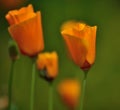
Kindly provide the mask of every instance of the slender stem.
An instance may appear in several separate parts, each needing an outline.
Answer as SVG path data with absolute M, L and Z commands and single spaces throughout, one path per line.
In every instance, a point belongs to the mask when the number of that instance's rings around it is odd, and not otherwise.
M 48 102 L 49 106 L 48 110 L 53 110 L 53 85 L 54 84 L 50 83 L 49 88 L 49 104 Z
M 33 62 L 32 71 L 32 75 L 31 84 L 31 88 L 30 101 L 30 110 L 34 110 L 34 98 L 35 86 L 35 62 Z
M 8 90 L 8 110 L 11 110 L 11 106 L 12 96 L 12 89 L 13 81 L 13 77 L 14 71 L 13 73 L 14 69 L 14 66 L 15 62 L 16 61 L 12 60 L 11 69 L 10 70 L 9 77 Z
M 84 100 L 85 91 L 86 85 L 87 73 L 86 71 L 84 74 L 84 77 L 82 85 L 82 91 L 81 98 L 80 102 L 81 100 L 80 105 L 80 110 L 83 110 Z

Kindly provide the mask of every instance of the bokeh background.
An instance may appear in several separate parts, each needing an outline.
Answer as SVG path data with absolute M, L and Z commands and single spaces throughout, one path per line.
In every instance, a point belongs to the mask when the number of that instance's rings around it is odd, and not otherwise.
M 41 10 L 42 16 L 43 34 L 44 32 L 45 50 L 43 51 L 49 51 L 49 52 L 54 50 L 58 52 L 59 56 L 59 72 L 58 76 L 55 80 L 54 85 L 54 110 L 67 110 L 66 106 L 62 103 L 57 93 L 57 86 L 59 82 L 67 78 L 75 78 L 78 74 L 81 83 L 83 77 L 83 73 L 68 57 L 64 43 L 64 42 L 60 34 L 60 28 L 63 22 L 70 20 L 76 20 L 83 21 L 90 25 L 98 25 L 97 35 L 96 56 L 96 60 L 94 65 L 91 69 L 88 75 L 87 82 L 86 93 L 84 103 L 84 110 L 120 110 L 120 1 L 118 0 L 29 0 L 19 6 L 25 6 L 30 3 L 34 6 L 35 10 Z M 21 110 L 29 110 L 30 98 L 31 71 L 32 63 L 31 59 L 25 56 L 21 55 L 19 60 L 16 63 L 14 72 L 13 97 L 13 101 L 16 106 Z M 7 29 L 9 25 L 5 19 L 5 16 L 8 11 L 8 8 L 0 8 L 0 96 L 7 94 L 7 90 L 9 74 L 11 63 L 8 53 L 8 42 L 11 38 L 9 34 Z M 34 110 L 48 110 L 48 91 L 49 87 L 47 82 L 40 78 L 39 78 L 37 72 L 36 75 L 35 106 Z M 15 7 L 10 9 L 16 9 Z

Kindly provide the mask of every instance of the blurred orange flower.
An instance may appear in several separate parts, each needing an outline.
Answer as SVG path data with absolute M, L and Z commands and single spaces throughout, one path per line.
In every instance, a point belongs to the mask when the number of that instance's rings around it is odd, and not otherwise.
M 37 62 L 37 66 L 38 70 L 46 70 L 46 71 L 45 74 L 46 72 L 45 77 L 48 79 L 52 79 L 52 80 L 57 76 L 58 72 L 58 56 L 56 52 L 49 53 L 45 52 L 47 53 L 41 53 L 38 55 Z
M 26 7 L 24 7 L 18 10 L 15 10 L 9 11 L 7 15 L 6 16 L 7 21 L 9 22 L 10 26 L 8 29 L 12 37 L 17 43 L 20 50 L 22 54 L 30 56 L 34 56 L 38 54 L 38 53 L 44 49 L 44 45 L 42 29 L 41 16 L 41 15 L 40 11 L 39 11 L 35 13 L 33 9 L 33 6 L 31 4 Z
M 70 109 L 70 110 L 74 110 L 77 105 L 79 101 L 79 97 L 81 93 L 81 86 L 78 80 L 72 79 L 65 79 L 67 80 L 63 80 L 58 86 L 58 91 L 63 101 Z
M 28 0 L 0 0 L 0 8 L 7 9 L 11 9 L 16 8 L 26 2 Z
M 95 52 L 96 44 L 95 46 L 96 42 L 96 34 L 97 26 L 92 26 L 94 27 L 89 26 L 84 23 L 77 22 L 73 21 L 69 21 L 71 22 L 68 22 L 64 24 L 63 25 L 61 29 L 61 33 L 64 39 L 66 44 L 71 57 L 76 64 L 82 69 L 84 70 L 88 70 L 93 64 L 95 60 Z

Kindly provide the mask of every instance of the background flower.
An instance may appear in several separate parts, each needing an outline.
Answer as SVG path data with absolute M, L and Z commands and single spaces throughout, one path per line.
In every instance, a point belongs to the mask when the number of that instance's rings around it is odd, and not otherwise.
M 5 9 L 11 9 L 16 8 L 20 6 L 26 2 L 28 0 L 0 0 L 0 8 L 7 10 Z
M 68 79 L 61 81 L 61 82 L 58 86 L 58 91 L 63 101 L 70 109 L 71 110 L 75 110 L 76 107 L 79 101 L 79 97 L 81 92 L 81 85 L 78 83 L 80 82 L 74 79 Z

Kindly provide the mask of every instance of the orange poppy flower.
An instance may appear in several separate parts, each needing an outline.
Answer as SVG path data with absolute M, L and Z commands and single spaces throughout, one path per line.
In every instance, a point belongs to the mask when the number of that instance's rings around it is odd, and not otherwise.
M 87 25 L 84 23 L 77 22 L 73 21 L 71 21 L 66 23 L 62 26 L 61 33 L 64 39 L 66 44 L 71 57 L 76 64 L 82 69 L 84 70 L 88 70 L 93 64 L 95 60 L 95 50 L 96 44 L 95 46 L 96 40 L 96 33 L 97 27 L 95 26 L 92 27 Z
M 38 53 L 44 49 L 44 44 L 42 30 L 41 18 L 41 14 L 40 11 L 39 11 L 35 13 L 33 9 L 33 6 L 31 5 L 26 6 L 28 7 L 24 7 L 18 10 L 15 10 L 9 11 L 7 15 L 6 16 L 7 21 L 9 22 L 10 26 L 8 29 L 12 37 L 17 43 L 20 50 L 22 54 L 30 56 L 34 56 L 38 54 Z
M 45 78 L 54 80 L 53 79 L 57 76 L 58 72 L 58 56 L 56 52 L 49 53 L 45 52 L 47 53 L 41 53 L 38 55 L 37 62 L 37 66 L 38 70 L 45 70 L 45 74 L 46 72 L 45 76 L 44 74 Z
M 71 109 L 69 110 L 74 110 L 77 105 L 79 101 L 79 97 L 81 92 L 81 86 L 78 80 L 72 79 L 65 79 L 67 80 L 63 80 L 58 86 L 58 93 L 60 94 L 61 98 L 66 105 Z

